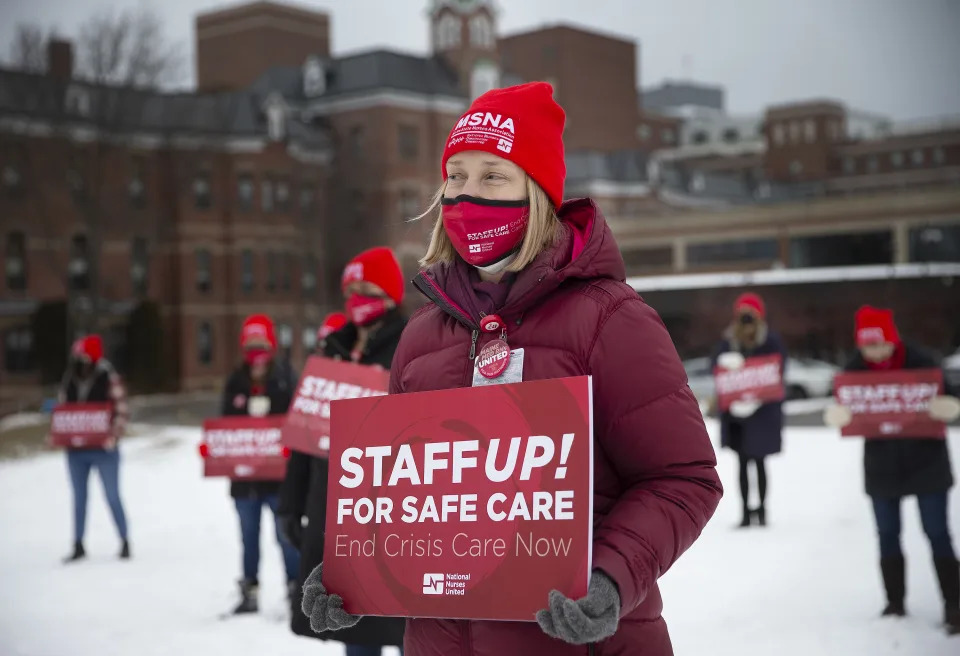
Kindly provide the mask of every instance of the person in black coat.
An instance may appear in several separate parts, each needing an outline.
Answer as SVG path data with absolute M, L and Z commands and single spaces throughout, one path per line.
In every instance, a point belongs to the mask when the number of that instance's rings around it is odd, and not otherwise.
M 347 656 L 364 656 L 380 654 L 382 646 L 391 645 L 402 647 L 405 624 L 404 618 L 368 616 L 352 627 L 333 633 L 316 633 L 311 630 L 309 619 L 301 610 L 302 586 L 308 575 L 323 561 L 327 493 L 328 463 L 326 458 L 314 457 L 294 451 L 290 459 L 280 495 L 280 512 L 284 529 L 300 550 L 302 556 L 298 589 L 300 596 L 293 600 L 291 630 L 298 635 L 340 641 L 346 645 Z M 393 253 L 387 248 L 374 248 L 359 255 L 346 266 L 342 282 L 346 302 L 348 322 L 344 327 L 324 337 L 322 354 L 326 357 L 389 369 L 402 331 L 406 323 L 398 307 L 403 298 L 404 284 L 402 273 Z
M 880 567 L 887 598 L 882 616 L 905 616 L 905 562 L 900 541 L 902 498 L 916 495 L 924 531 L 930 543 L 936 572 L 945 604 L 945 623 L 950 634 L 960 633 L 960 571 L 948 528 L 947 511 L 948 490 L 954 485 L 946 439 L 918 436 L 864 440 L 864 477 L 866 492 L 871 498 L 878 532 L 880 551 Z M 934 358 L 917 348 L 903 343 L 896 328 L 891 311 L 864 306 L 856 314 L 856 338 L 859 351 L 846 367 L 845 371 L 882 371 L 938 368 Z M 941 421 L 954 421 L 960 413 L 960 401 L 950 395 L 932 399 L 929 409 L 930 416 Z M 842 427 L 850 423 L 852 416 L 850 409 L 834 404 L 825 413 L 826 424 Z
M 739 479 L 742 502 L 742 516 L 741 527 L 749 527 L 754 517 L 761 526 L 766 526 L 767 475 L 765 465 L 765 457 L 781 452 L 782 445 L 783 415 L 782 402 L 763 403 L 737 402 L 720 415 L 721 445 L 735 451 L 739 457 Z M 780 354 L 785 367 L 787 355 L 780 337 L 771 330 L 766 321 L 765 303 L 757 294 L 744 293 L 734 303 L 734 321 L 714 353 L 713 362 L 729 369 L 739 368 L 747 357 Z M 749 507 L 749 478 L 748 467 L 751 462 L 755 467 L 760 504 L 754 510 Z
M 221 416 L 261 416 L 286 414 L 296 388 L 297 377 L 287 364 L 277 361 L 275 357 L 277 345 L 273 323 L 266 315 L 253 315 L 244 322 L 241 335 L 244 363 L 229 376 L 222 395 Z M 258 575 L 260 555 L 260 525 L 263 505 L 268 506 L 275 515 L 276 533 L 282 552 L 288 584 L 288 594 L 292 599 L 296 594 L 300 556 L 297 550 L 282 533 L 278 510 L 280 481 L 241 481 L 233 480 L 229 489 L 239 517 L 243 550 L 243 577 L 240 583 L 241 600 L 234 610 L 235 614 L 258 612 Z

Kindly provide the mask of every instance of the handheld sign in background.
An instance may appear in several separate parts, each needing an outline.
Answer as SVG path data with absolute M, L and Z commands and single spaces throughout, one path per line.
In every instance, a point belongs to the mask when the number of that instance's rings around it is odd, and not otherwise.
M 546 607 L 549 590 L 557 589 L 575 600 L 586 595 L 591 563 L 592 521 L 592 400 L 589 376 L 397 395 L 333 403 L 323 578 L 326 588 L 343 596 L 345 610 L 355 614 L 532 621 L 537 610 Z
M 946 425 L 930 417 L 928 413 L 929 400 L 942 393 L 943 385 L 942 371 L 938 369 L 874 372 L 849 372 L 837 374 L 834 380 L 835 396 L 837 402 L 851 410 L 853 416 L 852 422 L 841 430 L 841 436 L 860 436 L 870 438 L 899 437 L 946 438 Z
M 53 446 L 76 448 L 102 448 L 111 437 L 113 411 L 111 403 L 76 403 L 74 404 L 60 404 L 54 408 L 51 418 L 50 441 Z
M 389 386 L 389 372 L 381 368 L 354 364 L 313 355 L 307 362 L 283 427 L 283 444 L 291 449 L 316 456 L 327 457 L 329 449 L 330 419 L 330 402 L 336 400 L 374 396 L 386 394 Z
M 200 453 L 204 459 L 204 477 L 226 477 L 236 480 L 282 480 L 285 474 L 287 457 L 281 441 L 281 425 L 285 417 L 278 415 L 263 417 L 237 416 L 208 419 L 203 423 L 203 441 L 200 446 Z
M 783 363 L 781 354 L 747 357 L 742 368 L 734 370 L 723 369 L 719 366 L 715 368 L 714 377 L 719 409 L 725 413 L 735 401 L 757 401 L 763 403 L 783 401 L 785 394 L 782 372 Z

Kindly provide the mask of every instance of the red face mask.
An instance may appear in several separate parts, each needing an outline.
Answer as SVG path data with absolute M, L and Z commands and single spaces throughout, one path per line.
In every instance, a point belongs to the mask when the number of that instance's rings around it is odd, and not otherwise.
M 273 356 L 270 350 L 258 348 L 244 349 L 244 359 L 247 364 L 253 366 L 267 364 Z
M 529 216 L 529 201 L 493 201 L 460 194 L 455 198 L 443 198 L 442 203 L 442 219 L 445 230 L 455 250 L 471 266 L 480 267 L 489 266 L 504 259 L 519 248 L 527 228 Z
M 385 298 L 367 296 L 356 294 L 351 294 L 344 305 L 351 322 L 358 326 L 366 326 L 375 322 L 383 317 L 388 311 L 387 302 Z

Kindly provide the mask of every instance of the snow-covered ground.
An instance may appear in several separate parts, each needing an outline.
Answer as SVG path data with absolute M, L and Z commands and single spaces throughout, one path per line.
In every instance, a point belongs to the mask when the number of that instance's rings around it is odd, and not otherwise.
M 70 566 L 59 564 L 70 543 L 70 496 L 63 455 L 55 453 L 0 464 L 0 653 L 4 656 L 82 656 L 198 654 L 322 656 L 343 654 L 341 645 L 294 637 L 285 625 L 280 556 L 273 535 L 263 530 L 262 614 L 223 621 L 217 617 L 235 601 L 234 583 L 239 571 L 238 532 L 225 481 L 201 479 L 196 447 L 199 432 L 189 428 L 150 429 L 153 436 L 126 442 L 123 447 L 122 490 L 130 519 L 134 558 L 130 563 L 116 560 L 117 542 L 97 480 L 92 480 L 86 562 Z M 677 654 L 812 656 L 943 656 L 960 654 L 960 637 L 948 639 L 939 627 L 942 611 L 927 548 L 912 500 L 904 505 L 904 545 L 908 552 L 909 619 L 884 621 L 876 617 L 882 603 L 872 519 L 866 497 L 861 492 L 860 443 L 841 439 L 827 429 L 796 428 L 787 430 L 785 454 L 768 461 L 770 527 L 735 531 L 739 510 L 734 459 L 726 451 L 719 457 L 727 495 L 703 537 L 662 581 L 666 612 Z M 953 462 L 960 462 L 960 431 L 952 432 Z M 960 528 L 960 504 L 954 495 L 951 525 Z

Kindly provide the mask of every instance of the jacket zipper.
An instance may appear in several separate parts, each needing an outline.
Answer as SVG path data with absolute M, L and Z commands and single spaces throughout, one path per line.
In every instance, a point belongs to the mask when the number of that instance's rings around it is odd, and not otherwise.
M 472 362 L 475 358 L 476 354 L 476 349 L 479 336 L 479 331 L 475 329 L 472 332 L 471 342 L 471 346 L 469 358 Z
M 439 288 L 426 274 L 420 273 L 414 280 L 414 284 L 420 292 L 449 315 L 471 330 L 471 344 L 469 354 L 470 368 L 469 366 L 468 381 L 472 376 L 472 369 L 480 332 L 479 326 L 471 321 L 469 315 L 444 293 Z
M 588 646 L 588 656 L 594 656 L 595 652 L 595 643 L 590 643 Z

